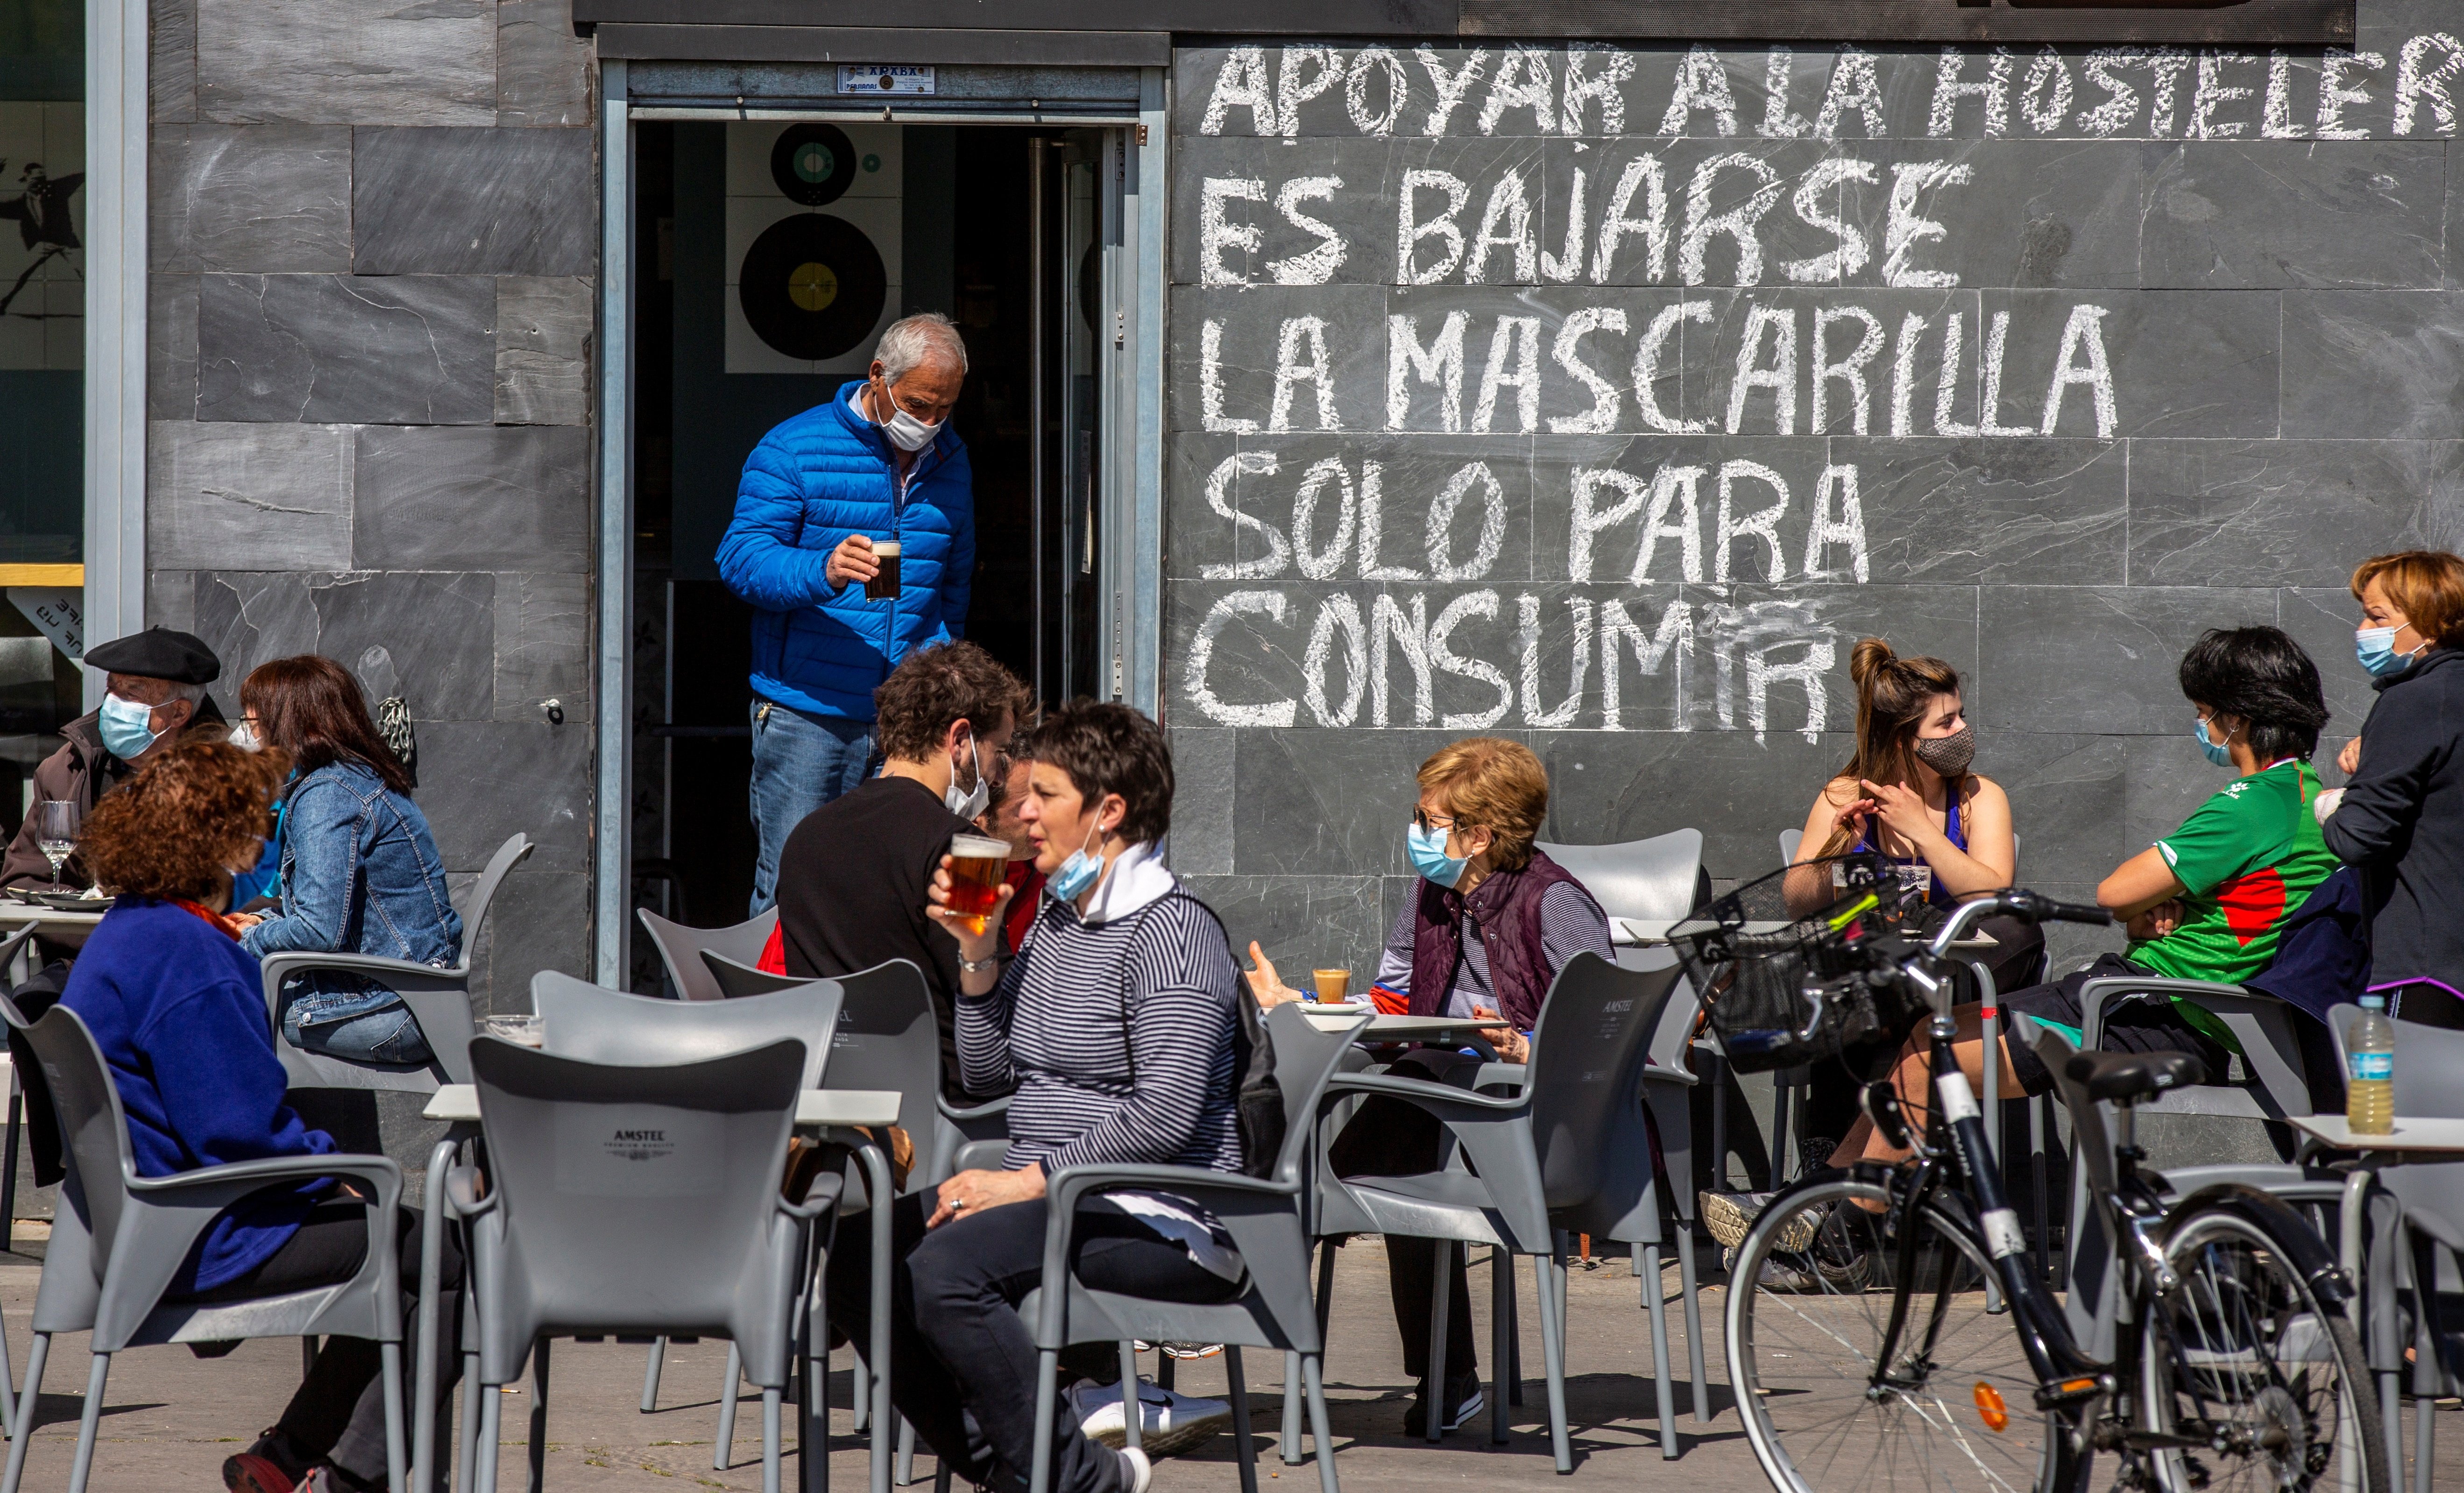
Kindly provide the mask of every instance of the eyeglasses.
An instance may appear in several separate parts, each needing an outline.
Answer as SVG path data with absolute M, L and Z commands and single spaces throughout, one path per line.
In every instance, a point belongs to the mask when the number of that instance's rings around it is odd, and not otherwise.
M 1424 833 L 1442 828 L 1450 830 L 1459 823 L 1459 817 L 1448 815 L 1432 816 L 1416 806 L 1412 816 L 1412 823 Z

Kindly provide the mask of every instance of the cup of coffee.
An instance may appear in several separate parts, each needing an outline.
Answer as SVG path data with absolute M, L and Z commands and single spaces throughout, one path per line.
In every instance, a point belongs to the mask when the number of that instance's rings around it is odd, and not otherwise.
M 1349 999 L 1349 987 L 1352 975 L 1348 969 L 1314 969 L 1312 974 L 1317 1004 L 1341 1004 Z
M 880 567 L 866 585 L 865 598 L 873 601 L 895 599 L 899 595 L 901 587 L 901 542 L 895 539 L 872 541 L 872 553 Z
M 486 1034 L 527 1047 L 538 1048 L 543 1045 L 543 1019 L 537 1015 L 491 1016 L 485 1020 Z
M 948 904 L 953 912 L 961 916 L 971 933 L 983 933 L 998 901 L 998 892 L 1003 882 L 1010 846 L 1000 839 L 963 834 L 955 836 L 950 848 L 952 881 Z

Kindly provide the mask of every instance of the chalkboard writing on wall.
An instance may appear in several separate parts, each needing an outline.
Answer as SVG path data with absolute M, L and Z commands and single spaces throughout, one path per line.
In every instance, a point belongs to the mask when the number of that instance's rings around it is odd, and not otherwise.
M 2196 754 L 2173 668 L 2203 627 L 2272 621 L 2306 643 L 2330 684 L 2329 747 L 2358 730 L 2369 696 L 2350 657 L 2350 564 L 2383 549 L 2453 543 L 2464 452 L 2464 236 L 2448 161 L 2464 105 L 2464 41 L 2366 4 L 2352 51 L 1294 46 L 1186 49 L 1176 64 L 1166 705 L 1182 774 L 1173 858 L 1234 926 L 1294 957 L 1367 962 L 1410 884 L 1400 846 L 1418 762 L 1445 738 L 1485 731 L 1528 740 L 1552 774 L 1550 840 L 1597 845 L 1698 825 L 1715 877 L 1759 874 L 1848 752 L 1856 709 L 1846 654 L 1867 633 L 1962 669 L 1984 772 L 2011 794 L 2029 884 L 2077 896 L 2222 783 Z

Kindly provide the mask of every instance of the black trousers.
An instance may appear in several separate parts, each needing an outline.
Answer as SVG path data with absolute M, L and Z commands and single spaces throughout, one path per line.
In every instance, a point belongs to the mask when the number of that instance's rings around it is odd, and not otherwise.
M 898 1198 L 891 1208 L 891 1245 L 898 1257 L 891 1286 L 891 1395 L 893 1403 L 959 1479 L 1005 1491 L 1026 1489 L 1033 1458 L 1039 1358 L 1029 1328 L 1015 1308 L 1042 1281 L 1047 1204 L 1042 1199 L 995 1207 L 926 1230 L 935 1194 L 928 1190 Z M 1165 1301 L 1202 1304 L 1229 1299 L 1239 1286 L 1194 1263 L 1179 1245 L 1164 1241 L 1111 1202 L 1096 1198 L 1081 1206 L 1075 1232 L 1077 1275 L 1090 1287 Z M 870 1342 L 870 1220 L 858 1215 L 839 1222 L 825 1281 L 831 1322 L 859 1346 Z M 1123 1467 L 1117 1456 L 1082 1436 L 1067 1397 L 1058 1400 L 1052 1493 L 1121 1493 Z
M 331 1456 L 344 1470 L 363 1480 L 383 1481 L 383 1396 L 368 1393 L 382 1372 L 381 1351 L 376 1342 L 336 1335 L 325 1339 L 315 1361 L 276 1424 L 298 1450 L 318 1460 Z M 348 1281 L 365 1262 L 369 1240 L 367 1205 L 356 1199 L 334 1198 L 319 1202 L 284 1246 L 245 1275 L 224 1284 L 177 1300 L 200 1303 L 251 1299 Z M 440 1395 L 449 1393 L 461 1369 L 454 1344 L 460 1314 L 456 1295 L 462 1283 L 463 1260 L 451 1231 L 445 1235 L 441 1267 Z M 417 1306 L 421 1213 L 404 1206 L 394 1219 L 407 1331 Z M 336 1456 L 347 1431 L 352 1444 Z M 374 1465 L 360 1465 L 374 1448 Z
M 1338 1176 L 1397 1176 L 1427 1173 L 1439 1167 L 1444 1134 L 1442 1124 L 1423 1110 L 1401 1100 L 1374 1095 L 1363 1104 L 1330 1148 L 1330 1162 Z M 1439 1241 L 1390 1235 L 1386 1240 L 1393 1310 L 1402 1339 L 1405 1374 L 1419 1380 L 1428 1375 L 1428 1339 Z M 1452 1252 L 1445 1359 L 1449 1379 L 1477 1373 L 1478 1366 L 1463 1251 Z M 1391 1075 L 1467 1086 L 1483 1060 L 1456 1052 L 1427 1049 L 1407 1056 L 1390 1066 Z

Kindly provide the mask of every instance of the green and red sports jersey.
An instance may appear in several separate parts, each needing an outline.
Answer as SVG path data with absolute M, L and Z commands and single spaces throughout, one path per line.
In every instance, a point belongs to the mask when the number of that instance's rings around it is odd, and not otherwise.
M 2167 977 L 2240 984 L 2272 962 L 2282 924 L 2341 863 L 2325 846 L 2310 805 L 2321 786 L 2309 764 L 2289 757 L 2226 785 L 2156 846 L 2184 887 L 2184 920 L 2170 934 L 2131 944 L 2125 955 L 2134 964 Z M 2220 1035 L 2223 1027 L 2204 1011 L 2190 1006 L 2185 1015 L 2211 1035 Z

